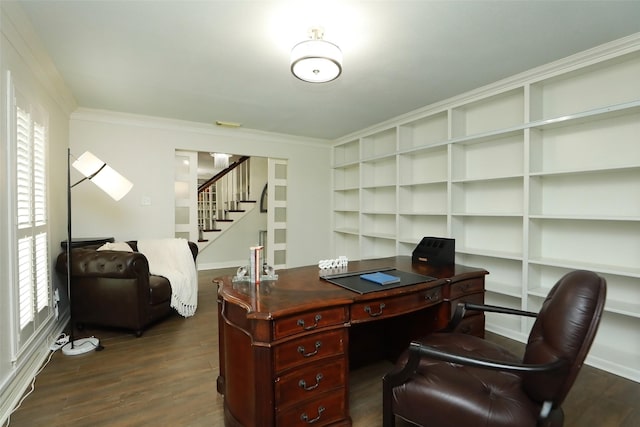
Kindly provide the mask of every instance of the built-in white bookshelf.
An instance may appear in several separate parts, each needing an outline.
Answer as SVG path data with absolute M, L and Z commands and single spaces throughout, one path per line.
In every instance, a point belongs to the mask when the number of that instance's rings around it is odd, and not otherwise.
M 640 382 L 640 161 L 640 38 L 639 34 L 424 108 L 336 141 L 333 148 L 333 242 L 335 254 L 361 259 L 410 254 L 423 236 L 455 237 L 457 262 L 487 269 L 486 302 L 535 312 L 559 277 L 574 269 L 594 270 L 608 281 L 608 294 L 603 321 L 587 362 Z M 521 341 L 527 337 L 532 320 L 487 316 L 487 329 Z

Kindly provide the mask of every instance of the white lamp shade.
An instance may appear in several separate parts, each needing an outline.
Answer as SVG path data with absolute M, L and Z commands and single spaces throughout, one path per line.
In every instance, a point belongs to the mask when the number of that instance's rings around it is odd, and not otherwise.
M 128 193 L 133 186 L 133 184 L 105 163 L 89 152 L 84 152 L 77 160 L 73 162 L 73 167 L 94 183 L 116 201 L 118 201 Z
M 291 51 L 291 72 L 298 78 L 304 81 L 315 83 L 328 82 L 337 78 L 341 73 L 343 56 L 339 47 L 332 43 L 321 39 L 312 39 L 296 44 Z

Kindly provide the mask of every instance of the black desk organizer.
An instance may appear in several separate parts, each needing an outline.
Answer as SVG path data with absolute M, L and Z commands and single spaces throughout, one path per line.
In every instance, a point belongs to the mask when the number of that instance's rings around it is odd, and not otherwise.
M 414 250 L 412 254 L 412 262 L 417 263 L 424 263 L 435 266 L 452 265 L 455 263 L 455 239 L 450 238 L 428 237 L 424 237 Z

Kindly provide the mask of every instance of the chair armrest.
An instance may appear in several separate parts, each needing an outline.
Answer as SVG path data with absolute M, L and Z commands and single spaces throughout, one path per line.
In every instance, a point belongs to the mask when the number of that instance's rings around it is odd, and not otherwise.
M 472 357 L 460 355 L 440 350 L 434 347 L 421 344 L 416 342 L 411 342 L 409 349 L 409 358 L 413 358 L 419 361 L 421 357 L 426 357 L 467 366 L 482 368 L 515 372 L 521 372 L 540 373 L 556 371 L 567 367 L 567 361 L 563 359 L 558 359 L 553 362 L 544 364 L 529 364 L 501 361 L 478 357 Z
M 192 256 L 195 262 L 199 252 L 199 248 L 197 244 L 191 241 L 188 241 L 189 248 L 191 252 Z
M 467 311 L 477 311 L 490 312 L 514 315 L 530 317 L 537 317 L 537 313 L 533 312 L 497 306 L 471 303 L 465 302 L 467 303 L 458 303 L 455 312 L 444 331 L 449 332 L 453 331 L 464 317 Z
M 406 364 L 400 369 L 388 373 L 383 379 L 389 387 L 393 387 L 405 383 L 410 377 L 416 373 L 421 359 L 428 358 L 439 360 L 462 365 L 488 369 L 509 371 L 511 372 L 554 373 L 568 368 L 567 361 L 562 359 L 546 364 L 529 364 L 509 362 L 476 357 L 465 356 L 443 351 L 433 347 L 416 342 L 412 342 L 409 347 L 409 352 Z
M 79 249 L 72 249 L 71 273 L 72 277 L 95 277 L 118 278 L 142 278 L 148 281 L 149 273 L 148 261 L 144 255 L 138 252 L 112 251 L 108 250 L 100 251 L 93 249 L 77 248 Z M 66 275 L 66 252 L 62 252 L 57 258 L 56 269 L 61 274 Z
M 198 245 L 194 242 L 191 241 L 187 241 L 189 249 L 193 258 L 194 262 L 195 262 L 197 257 L 199 253 L 199 249 Z M 131 240 L 126 242 L 134 251 L 135 252 L 139 252 L 137 246 L 137 240 Z

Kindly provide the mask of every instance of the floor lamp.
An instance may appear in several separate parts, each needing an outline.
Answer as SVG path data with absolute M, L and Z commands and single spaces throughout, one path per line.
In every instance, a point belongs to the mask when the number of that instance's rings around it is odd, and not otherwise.
M 84 181 L 89 180 L 93 182 L 117 202 L 132 189 L 133 184 L 91 153 L 87 151 L 73 162 L 73 167 L 83 174 L 84 178 L 71 185 L 71 152 L 68 148 L 67 169 L 67 243 L 66 247 L 67 263 L 67 292 L 69 305 L 71 330 L 69 342 L 61 349 L 65 355 L 80 355 L 99 348 L 99 340 L 93 337 L 74 340 L 74 326 L 71 304 L 71 264 L 72 230 L 71 193 L 72 188 Z

